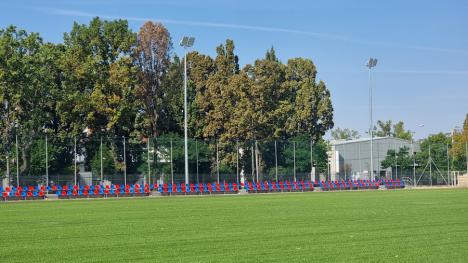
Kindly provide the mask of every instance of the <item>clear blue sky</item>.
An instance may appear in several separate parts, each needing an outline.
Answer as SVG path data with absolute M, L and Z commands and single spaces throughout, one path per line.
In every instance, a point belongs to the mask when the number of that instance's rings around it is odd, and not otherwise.
M 435 132 L 448 132 L 456 126 L 461 126 L 468 109 L 468 1 L 343 1 L 308 1 L 238 0 L 226 1 L 218 0 L 196 1 L 131 0 L 32 1 L 17 0 L 0 2 L 0 28 L 12 24 L 29 31 L 39 32 L 46 41 L 61 42 L 63 33 L 70 30 L 73 22 L 88 23 L 91 17 L 98 15 L 104 18 L 123 18 L 129 20 L 131 28 L 137 31 L 144 21 L 150 19 L 164 23 L 171 33 L 174 44 L 174 53 L 183 54 L 177 43 L 184 34 L 196 36 L 195 50 L 214 56 L 216 46 L 228 38 L 234 39 L 241 65 L 253 62 L 256 58 L 263 57 L 266 49 L 274 46 L 281 61 L 286 62 L 289 57 L 310 57 L 317 66 L 320 79 L 324 80 L 331 91 L 335 113 L 335 127 L 356 129 L 363 135 L 368 126 L 368 74 L 364 64 L 369 56 L 377 57 L 380 61 L 374 71 L 374 119 L 404 120 L 407 128 L 415 131 L 417 139 Z

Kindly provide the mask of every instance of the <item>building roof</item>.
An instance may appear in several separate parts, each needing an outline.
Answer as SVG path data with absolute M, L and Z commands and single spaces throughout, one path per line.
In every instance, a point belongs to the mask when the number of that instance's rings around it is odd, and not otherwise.
M 353 143 L 366 142 L 370 141 L 370 138 L 358 138 L 360 139 L 346 140 L 332 140 L 330 141 L 331 145 L 340 145 Z M 406 140 L 399 138 L 387 136 L 388 137 L 374 137 L 373 139 L 374 141 L 381 140 L 394 140 L 399 141 L 403 143 L 411 143 L 411 141 Z

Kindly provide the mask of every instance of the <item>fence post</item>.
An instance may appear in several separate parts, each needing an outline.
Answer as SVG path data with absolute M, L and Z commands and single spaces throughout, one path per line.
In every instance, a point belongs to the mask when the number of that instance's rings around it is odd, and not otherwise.
M 19 161 L 18 144 L 18 136 L 16 133 L 16 164 L 17 172 L 16 170 L 17 176 L 17 188 L 20 184 L 19 177 Z
M 171 167 L 171 184 L 174 184 L 173 166 L 173 145 L 172 138 L 170 138 L 170 151 Z
M 45 166 L 46 170 L 46 181 L 48 187 L 49 181 L 48 164 L 48 142 L 47 133 L 45 136 L 45 156 L 46 168 Z M 61 183 L 59 182 L 58 182 L 59 184 Z
M 103 150 L 102 137 L 101 135 L 100 142 L 100 174 L 101 178 L 100 179 L 102 185 L 103 179 Z
M 150 156 L 150 138 L 148 135 L 147 142 L 147 159 L 148 173 L 148 177 L 150 177 L 151 173 Z M 147 180 L 143 180 L 144 182 Z
M 296 148 L 295 141 L 293 141 L 293 170 L 294 182 L 296 182 L 296 159 L 295 152 Z
M 219 174 L 219 153 L 218 146 L 218 142 L 216 139 L 216 155 L 217 171 L 217 181 L 218 185 L 220 181 Z
M 127 183 L 127 173 L 126 156 L 126 139 L 124 135 L 123 137 L 123 150 L 124 166 L 124 185 L 128 184 Z
M 74 139 L 74 185 L 77 185 L 77 148 L 76 143 L 77 145 L 76 136 Z
M 315 178 L 313 166 L 313 141 L 311 138 L 310 145 L 310 156 L 311 170 L 311 174 L 310 178 L 311 182 L 314 181 Z
M 277 142 L 275 139 L 274 143 L 275 157 L 275 172 L 276 182 L 278 182 L 278 165 L 277 161 L 278 163 L 277 158 Z
M 239 144 L 237 139 L 236 141 L 236 172 L 237 184 L 239 184 Z
M 199 171 L 198 162 L 199 164 L 198 155 L 198 142 L 195 138 L 195 142 L 196 158 L 196 169 L 197 183 L 199 183 Z

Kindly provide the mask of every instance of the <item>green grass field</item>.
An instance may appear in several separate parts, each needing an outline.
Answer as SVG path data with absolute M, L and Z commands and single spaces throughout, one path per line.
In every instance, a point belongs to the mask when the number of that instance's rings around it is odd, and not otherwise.
M 0 203 L 0 262 L 310 262 L 314 261 L 329 262 L 468 262 L 468 190 L 402 190 L 396 191 L 338 192 L 245 195 L 239 196 L 108 199 L 104 200 L 38 201 Z

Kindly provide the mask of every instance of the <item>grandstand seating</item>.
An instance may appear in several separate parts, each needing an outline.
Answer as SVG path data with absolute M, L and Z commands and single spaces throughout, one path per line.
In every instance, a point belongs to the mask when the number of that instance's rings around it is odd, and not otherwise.
M 386 187 L 384 188 L 391 189 L 400 189 L 405 188 L 405 186 L 404 182 L 399 179 L 394 180 L 392 179 L 390 180 L 383 180 L 381 183 Z
M 183 184 L 169 184 L 165 183 L 157 187 L 158 192 L 162 195 L 187 195 L 210 194 L 220 194 L 237 193 L 239 192 L 239 188 L 238 184 L 234 183 L 203 183 L 187 184 L 189 185 Z
M 245 188 L 248 193 L 257 193 L 280 192 L 294 192 L 313 191 L 314 189 L 313 183 L 309 181 L 301 181 L 297 182 L 283 181 L 276 182 L 272 181 L 258 182 L 251 182 L 245 181 Z
M 107 185 L 73 185 L 31 186 L 17 187 L 13 186 L 0 188 L 0 196 L 5 200 L 25 200 L 44 199 L 47 193 L 54 194 L 60 199 L 111 197 L 148 196 L 153 190 L 158 192 L 162 195 L 190 195 L 213 194 L 232 194 L 237 193 L 243 188 L 249 193 L 290 192 L 297 192 L 314 191 L 314 187 L 320 187 L 322 191 L 350 190 L 377 189 L 382 185 L 387 189 L 400 189 L 405 188 L 404 181 L 396 180 L 386 180 L 380 181 L 363 180 L 311 181 L 272 181 L 235 183 L 215 183 L 167 184 L 131 184 L 121 185 L 117 184 Z
M 363 180 L 346 180 L 348 181 L 342 180 L 338 180 L 340 181 L 320 181 L 318 185 L 319 185 L 323 192 L 324 191 L 345 190 L 354 190 L 375 189 L 379 189 L 380 184 L 379 181 Z

